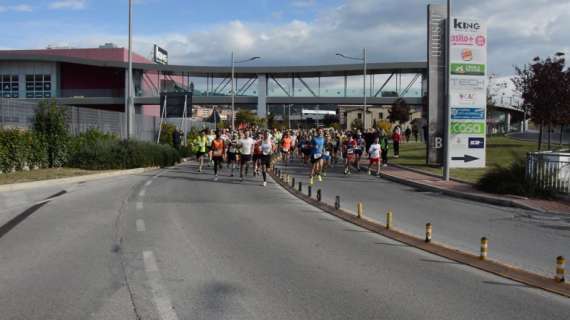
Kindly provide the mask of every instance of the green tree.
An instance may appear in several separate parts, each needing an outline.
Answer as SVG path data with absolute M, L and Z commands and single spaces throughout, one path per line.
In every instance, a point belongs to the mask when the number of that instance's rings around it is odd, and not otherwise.
M 391 123 L 395 123 L 398 122 L 401 124 L 408 122 L 410 119 L 410 113 L 411 109 L 409 105 L 401 98 L 399 98 L 391 107 L 391 108 L 389 112 L 388 118 Z
M 66 162 L 68 155 L 68 149 L 70 140 L 70 136 L 67 125 L 67 112 L 65 108 L 57 106 L 55 101 L 41 101 L 38 105 L 33 124 L 33 128 L 34 136 L 39 140 L 38 144 L 45 146 L 47 154 L 47 163 L 50 168 L 56 167 L 60 167 Z
M 529 110 L 532 121 L 540 126 L 538 149 L 542 149 L 543 132 L 545 127 L 548 129 L 548 149 L 551 150 L 551 141 L 550 136 L 552 125 L 558 125 L 563 126 L 567 124 L 570 119 L 567 115 L 569 114 L 570 98 L 569 88 L 570 83 L 568 70 L 566 70 L 565 58 L 563 53 L 558 53 L 551 57 L 544 59 L 537 57 L 529 64 L 522 67 L 515 67 L 516 75 L 513 81 L 517 89 L 522 94 L 523 102 L 523 110 Z
M 351 129 L 354 130 L 362 130 L 363 126 L 363 121 L 360 119 L 357 118 L 353 120 L 351 124 Z

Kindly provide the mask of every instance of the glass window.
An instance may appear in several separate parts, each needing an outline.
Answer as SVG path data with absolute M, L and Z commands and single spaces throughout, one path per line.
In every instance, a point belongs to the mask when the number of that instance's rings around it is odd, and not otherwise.
M 51 75 L 35 74 L 37 75 L 26 75 L 26 98 L 47 98 L 51 97 L 51 92 L 52 86 L 51 79 Z
M 18 98 L 19 96 L 19 85 L 18 81 L 19 79 L 18 75 L 0 75 L 0 97 L 7 98 Z

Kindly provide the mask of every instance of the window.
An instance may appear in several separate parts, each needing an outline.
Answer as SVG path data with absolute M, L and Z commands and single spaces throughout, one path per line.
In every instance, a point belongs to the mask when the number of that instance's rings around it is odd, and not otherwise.
M 18 75 L 0 75 L 0 96 L 4 98 L 19 98 L 19 79 Z
M 26 75 L 26 98 L 50 98 L 51 96 L 52 83 L 51 82 L 51 75 Z

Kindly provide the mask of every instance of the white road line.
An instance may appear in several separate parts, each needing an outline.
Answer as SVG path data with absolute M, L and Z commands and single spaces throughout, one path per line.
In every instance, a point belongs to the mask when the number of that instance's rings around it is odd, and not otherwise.
M 142 201 L 138 201 L 137 203 L 136 201 L 136 210 L 139 211 L 143 210 L 143 203 Z
M 145 224 L 144 220 L 140 219 L 137 219 L 136 222 L 136 227 L 138 232 L 145 232 L 146 230 Z
M 168 294 L 162 284 L 161 278 L 155 257 L 152 251 L 143 251 L 143 258 L 146 272 L 149 284 L 150 285 L 154 300 L 159 316 L 163 320 L 178 320 L 178 319 Z
M 144 197 L 146 193 L 146 191 L 147 190 L 143 189 L 139 192 L 139 197 Z
M 148 180 L 145 184 L 146 188 L 147 187 L 151 185 L 153 180 Z

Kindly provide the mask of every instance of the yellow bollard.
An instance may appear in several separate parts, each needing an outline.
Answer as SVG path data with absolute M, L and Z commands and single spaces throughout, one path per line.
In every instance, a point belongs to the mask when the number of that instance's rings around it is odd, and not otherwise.
M 425 241 L 426 243 L 430 243 L 432 238 L 432 225 L 431 223 L 427 223 L 426 226 L 426 234 Z
M 393 215 L 391 210 L 389 210 L 386 215 L 386 228 L 388 229 L 392 229 L 393 225 L 392 224 L 393 219 Z
M 565 281 L 565 258 L 562 256 L 558 256 L 556 262 L 557 263 L 555 280 L 560 283 L 566 282 Z
M 360 220 L 363 216 L 364 211 L 363 207 L 363 203 L 361 202 L 360 202 L 358 203 L 357 204 L 357 216 Z
M 480 259 L 482 260 L 486 260 L 488 255 L 488 240 L 486 237 L 482 237 L 481 240 Z

